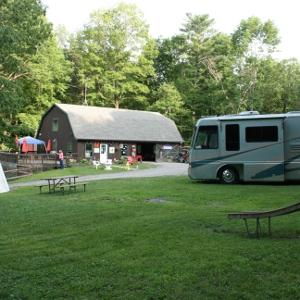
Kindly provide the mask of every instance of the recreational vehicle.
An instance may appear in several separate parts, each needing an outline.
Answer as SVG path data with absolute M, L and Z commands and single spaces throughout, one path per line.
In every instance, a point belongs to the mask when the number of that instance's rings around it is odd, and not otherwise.
M 283 114 L 268 114 L 262 115 L 254 111 L 240 113 L 237 115 L 227 115 L 223 116 L 202 118 L 198 120 L 195 128 L 190 150 L 189 165 L 189 177 L 194 180 L 219 180 L 224 183 L 234 183 L 238 181 L 258 181 L 281 182 L 295 180 L 300 180 L 300 112 L 291 112 Z

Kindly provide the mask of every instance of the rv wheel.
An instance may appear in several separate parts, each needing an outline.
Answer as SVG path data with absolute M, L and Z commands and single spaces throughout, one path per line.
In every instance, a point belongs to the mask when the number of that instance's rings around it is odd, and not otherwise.
M 231 184 L 236 183 L 238 179 L 238 175 L 235 169 L 231 167 L 226 167 L 222 169 L 220 173 L 220 180 L 222 183 Z

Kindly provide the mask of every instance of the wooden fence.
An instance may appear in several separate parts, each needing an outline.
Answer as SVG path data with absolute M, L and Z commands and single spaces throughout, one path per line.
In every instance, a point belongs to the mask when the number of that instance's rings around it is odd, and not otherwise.
M 9 163 L 17 164 L 18 160 L 18 153 L 2 152 L 0 152 L 0 162 L 4 162 Z
M 34 153 L 30 153 L 24 154 L 4 152 L 0 152 L 0 161 L 2 165 L 5 172 L 7 178 L 18 177 L 29 175 L 35 172 L 38 172 L 56 168 L 58 164 L 58 156 L 55 154 L 49 154 L 41 153 L 43 154 Z M 71 162 L 77 162 L 78 155 L 75 153 L 70 155 L 65 156 L 65 160 L 68 165 L 70 161 Z

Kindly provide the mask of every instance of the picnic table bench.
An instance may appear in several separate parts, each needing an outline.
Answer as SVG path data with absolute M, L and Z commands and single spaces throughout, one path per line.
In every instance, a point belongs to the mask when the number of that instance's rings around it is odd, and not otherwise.
M 79 183 L 75 180 L 79 177 L 77 176 L 64 176 L 66 177 L 61 177 L 49 178 L 45 179 L 47 182 L 47 184 L 36 185 L 39 189 L 39 190 L 41 194 L 44 187 L 48 187 L 48 192 L 50 193 L 54 193 L 57 191 L 59 191 L 63 193 L 63 195 L 66 190 L 72 191 L 70 190 L 76 191 L 76 190 L 78 186 L 82 186 L 84 192 L 86 191 L 86 187 L 87 183 Z

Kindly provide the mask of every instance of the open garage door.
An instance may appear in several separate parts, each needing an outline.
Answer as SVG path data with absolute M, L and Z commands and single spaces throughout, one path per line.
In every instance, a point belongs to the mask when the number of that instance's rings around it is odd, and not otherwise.
M 137 144 L 137 155 L 142 155 L 142 157 L 143 161 L 154 161 L 156 160 L 155 153 L 155 144 L 153 143 L 140 143 L 142 144 Z

